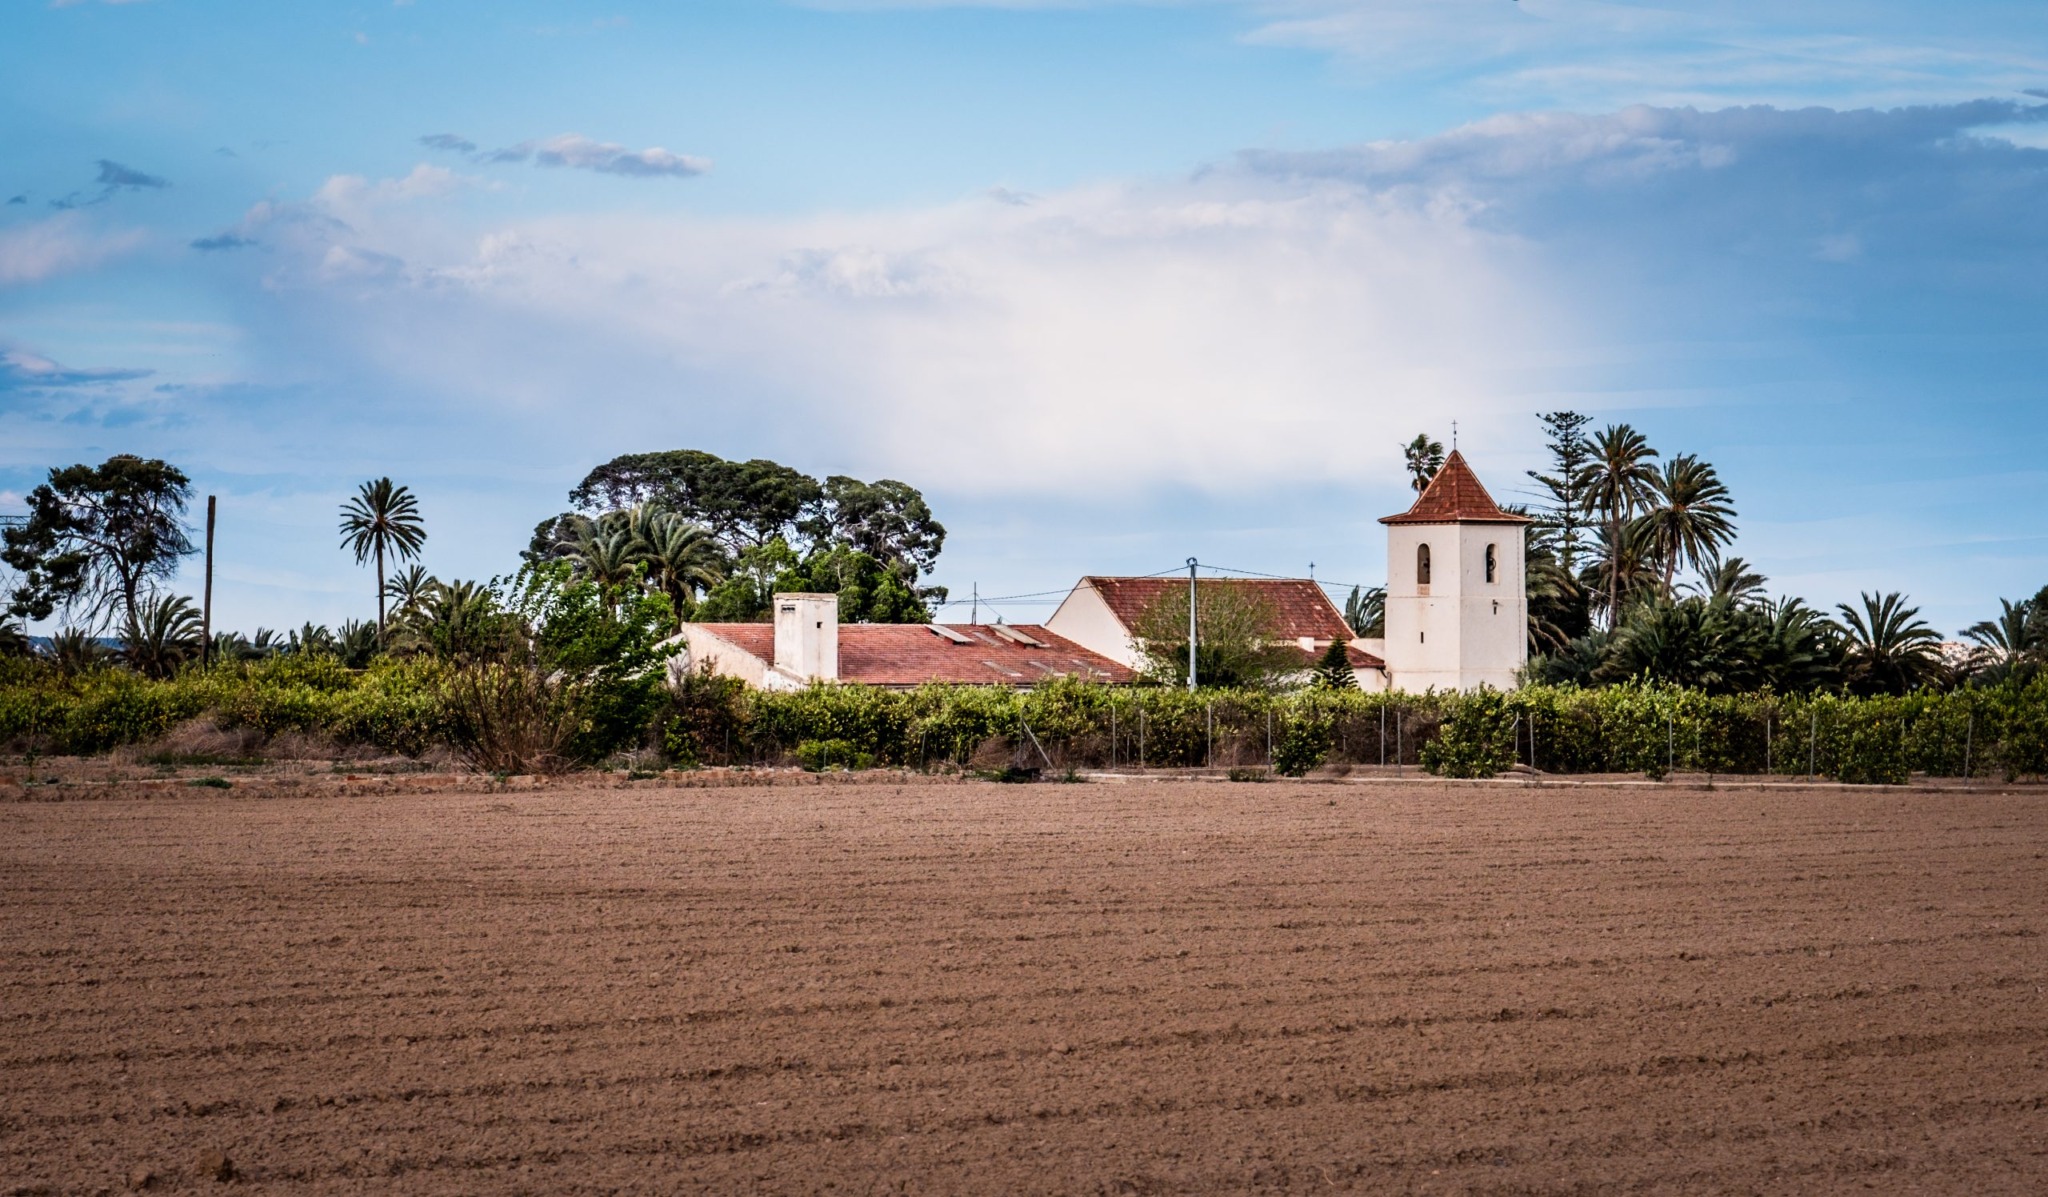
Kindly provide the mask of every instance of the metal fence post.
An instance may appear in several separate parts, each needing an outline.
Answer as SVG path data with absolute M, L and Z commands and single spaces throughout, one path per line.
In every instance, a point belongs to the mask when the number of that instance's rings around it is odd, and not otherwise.
M 1815 766 L 1817 751 L 1817 708 L 1810 708 L 1809 755 L 1809 785 L 1815 780 Z
M 1966 788 L 1971 787 L 1972 777 L 1971 773 L 1974 726 L 1974 710 L 1968 711 L 1968 719 L 1966 725 L 1966 744 L 1963 774 Z

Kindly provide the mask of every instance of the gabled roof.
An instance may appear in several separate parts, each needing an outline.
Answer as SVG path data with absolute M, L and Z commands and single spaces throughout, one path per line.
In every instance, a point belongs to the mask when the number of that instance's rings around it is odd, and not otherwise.
M 1527 517 L 1511 514 L 1499 508 L 1458 451 L 1454 449 L 1408 512 L 1381 518 L 1380 523 L 1391 525 L 1414 524 L 1476 523 L 1518 524 L 1531 522 Z
M 996 625 L 840 624 L 837 629 L 838 679 L 842 682 L 893 687 L 914 686 L 931 682 L 1031 686 L 1056 676 L 1074 676 L 1097 681 L 1128 683 L 1136 677 L 1130 669 L 1036 625 L 1001 625 L 1038 644 L 1023 643 L 994 631 Z M 774 627 L 765 623 L 692 623 L 683 625 L 683 634 L 700 628 L 771 665 L 774 658 Z M 933 626 L 944 627 L 951 635 L 936 633 Z
M 1277 620 L 1269 635 L 1276 639 L 1314 638 L 1326 642 L 1332 638 L 1351 639 L 1353 634 L 1336 606 L 1318 584 L 1308 579 L 1243 579 L 1201 578 L 1198 585 L 1204 588 L 1216 586 L 1242 588 L 1255 593 L 1273 607 Z M 1080 585 L 1092 586 L 1127 631 L 1135 627 L 1142 614 L 1171 593 L 1185 593 L 1186 579 L 1171 577 L 1140 578 L 1091 576 L 1082 578 Z

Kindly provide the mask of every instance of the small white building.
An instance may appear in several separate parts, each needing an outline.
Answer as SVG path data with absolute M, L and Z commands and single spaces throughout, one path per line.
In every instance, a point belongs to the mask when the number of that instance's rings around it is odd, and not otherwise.
M 1110 683 L 1128 683 L 1134 679 L 1133 671 L 1039 626 L 994 624 L 839 624 L 837 594 L 781 593 L 773 596 L 772 623 L 688 623 L 665 644 L 671 682 L 702 669 L 767 690 L 799 690 L 818 682 L 846 682 L 901 690 L 931 683 L 997 685 L 1028 689 L 1060 676 Z
M 1388 530 L 1388 565 L 1384 657 L 1393 688 L 1401 691 L 1512 689 L 1527 660 L 1528 619 L 1525 570 L 1525 526 L 1530 519 L 1502 511 L 1455 449 L 1408 512 L 1382 518 Z

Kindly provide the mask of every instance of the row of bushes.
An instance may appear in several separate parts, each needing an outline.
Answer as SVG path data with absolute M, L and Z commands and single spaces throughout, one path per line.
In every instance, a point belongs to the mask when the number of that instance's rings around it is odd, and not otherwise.
M 669 691 L 648 678 L 627 683 L 575 686 L 499 664 L 458 666 L 426 659 L 385 661 L 350 672 L 332 659 L 311 654 L 190 671 L 157 683 L 117 669 L 67 676 L 29 669 L 0 676 L 0 746 L 48 753 L 87 754 L 157 739 L 184 721 L 204 716 L 225 728 L 306 733 L 413 757 L 444 744 L 492 770 L 598 763 L 626 749 L 656 753 L 679 765 L 848 763 L 927 768 L 942 764 L 1035 767 L 1272 767 L 1296 774 L 1325 763 L 1420 766 L 1445 777 L 1489 776 L 1522 763 L 1546 772 L 1809 774 L 1855 782 L 1900 782 L 1913 775 L 2048 775 L 2048 677 L 2025 686 L 1867 698 L 1758 694 L 1715 697 L 1671 686 L 1531 687 L 1505 693 L 1385 695 L 1315 689 L 1291 694 L 1110 687 L 1061 680 L 1025 694 L 997 688 L 932 686 L 903 692 L 826 685 L 795 693 L 751 692 L 730 679 L 698 676 Z
M 2021 777 L 2048 775 L 2048 678 L 2024 687 L 1862 698 L 1760 694 L 1715 697 L 1672 686 L 1532 687 L 1506 692 L 1413 695 L 1314 690 L 1291 693 L 1114 688 L 1062 681 L 1027 693 L 968 687 L 931 687 L 899 693 L 852 687 L 821 687 L 793 694 L 756 694 L 721 679 L 693 679 L 672 699 L 665 744 L 676 759 L 721 764 L 773 761 L 809 742 L 844 744 L 880 763 L 921 767 L 945 760 L 963 764 L 994 746 L 1022 766 L 1273 767 L 1294 775 L 1325 763 L 1416 766 L 1449 777 L 1487 777 L 1523 764 L 1551 773 L 1771 773 L 1869 783 L 1902 783 L 1912 775 Z

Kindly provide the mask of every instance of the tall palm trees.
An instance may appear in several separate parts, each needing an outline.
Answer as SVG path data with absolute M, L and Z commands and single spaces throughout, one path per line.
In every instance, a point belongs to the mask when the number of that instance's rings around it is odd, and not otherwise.
M 678 621 L 685 619 L 694 605 L 697 592 L 715 585 L 724 579 L 724 552 L 711 530 L 657 506 L 643 505 L 593 518 L 575 516 L 565 521 L 554 552 L 569 561 L 576 576 L 599 586 L 608 612 L 614 610 L 620 589 L 645 583 L 668 596 Z
M 1848 632 L 1845 671 L 1852 688 L 1865 693 L 1901 693 L 1933 678 L 1939 667 L 1938 634 L 1918 617 L 1918 608 L 1909 606 L 1898 591 L 1880 595 L 1863 593 L 1861 610 L 1842 604 L 1838 605 Z
M 1687 453 L 1668 459 L 1654 485 L 1654 502 L 1643 517 L 1652 542 L 1663 559 L 1663 595 L 1670 599 L 1676 572 L 1681 559 L 1703 573 L 1718 561 L 1721 547 L 1734 539 L 1734 508 L 1729 502 L 1729 492 L 1712 466 Z
M 1609 426 L 1593 438 L 1593 457 L 1587 503 L 1603 515 L 1607 562 L 1607 611 L 1610 629 L 1618 625 L 1620 616 L 1623 555 L 1626 526 L 1653 495 L 1659 476 L 1649 461 L 1658 455 L 1643 435 L 1626 424 Z
M 417 500 L 407 487 L 396 485 L 387 477 L 361 484 L 358 494 L 342 507 L 341 535 L 343 548 L 352 550 L 359 565 L 374 555 L 376 564 L 378 613 L 377 638 L 380 649 L 386 642 L 386 594 L 385 565 L 387 554 L 404 561 L 417 557 L 427 535 L 418 512 Z

